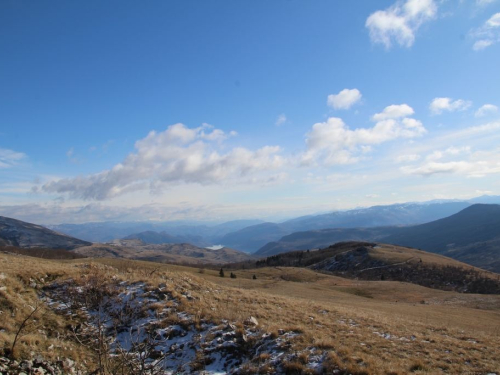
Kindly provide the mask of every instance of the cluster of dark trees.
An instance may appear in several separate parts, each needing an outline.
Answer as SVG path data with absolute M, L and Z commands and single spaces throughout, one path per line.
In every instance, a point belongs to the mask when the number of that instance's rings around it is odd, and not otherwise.
M 219 272 L 219 276 L 221 277 L 225 277 L 225 274 L 223 268 L 221 268 Z M 230 274 L 230 278 L 234 278 L 233 279 L 237 278 L 236 274 L 232 272 Z M 252 278 L 253 280 L 257 279 L 256 275 L 254 274 Z
M 225 274 L 223 268 L 221 268 L 219 272 L 219 276 L 221 277 L 225 277 Z M 237 277 L 236 274 L 235 275 L 232 271 L 230 274 L 230 278 L 234 278 L 233 279 Z
M 318 263 L 324 260 L 335 256 L 346 251 L 359 248 L 368 248 L 376 246 L 376 244 L 367 242 L 358 242 L 351 241 L 347 242 L 343 242 L 337 243 L 326 248 L 313 251 L 308 250 L 306 251 L 296 251 L 277 254 L 261 260 L 256 261 L 256 267 L 275 267 L 279 266 L 286 267 L 307 267 Z

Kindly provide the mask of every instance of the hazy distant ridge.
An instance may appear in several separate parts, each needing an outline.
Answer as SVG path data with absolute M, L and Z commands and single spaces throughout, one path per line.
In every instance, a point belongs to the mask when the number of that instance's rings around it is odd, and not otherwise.
M 451 216 L 424 224 L 406 227 L 347 228 L 338 228 L 298 232 L 283 237 L 278 241 L 267 244 L 256 252 L 255 256 L 268 256 L 289 251 L 325 247 L 337 242 L 353 240 L 362 241 L 376 241 L 412 247 L 440 254 L 489 270 L 500 272 L 500 205 L 492 204 L 475 204 Z

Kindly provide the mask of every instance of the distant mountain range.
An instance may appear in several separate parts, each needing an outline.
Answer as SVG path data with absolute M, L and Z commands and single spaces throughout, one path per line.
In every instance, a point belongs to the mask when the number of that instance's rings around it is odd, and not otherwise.
M 0 246 L 13 246 L 23 248 L 42 248 L 65 249 L 73 249 L 82 246 L 92 245 L 91 243 L 74 238 L 64 234 L 59 233 L 41 226 L 6 217 L 0 216 Z
M 419 203 L 405 203 L 331 212 L 326 214 L 303 216 L 279 223 L 265 222 L 261 220 L 237 220 L 215 225 L 180 222 L 112 222 L 77 224 L 64 224 L 49 226 L 50 229 L 92 242 L 108 242 L 115 239 L 128 238 L 141 238 L 144 242 L 155 244 L 164 242 L 169 243 L 189 243 L 202 247 L 219 244 L 250 253 L 255 252 L 268 243 L 274 241 L 278 241 L 282 237 L 298 231 L 316 230 L 332 228 L 350 228 L 415 225 L 432 221 L 452 215 L 469 206 L 476 203 L 500 203 L 500 196 L 483 196 L 467 200 L 436 200 Z
M 337 228 L 298 232 L 282 237 L 279 241 L 268 243 L 256 252 L 255 255 L 261 257 L 269 256 L 289 251 L 322 248 L 341 241 L 373 241 L 406 246 L 444 255 L 484 269 L 500 272 L 500 205 L 492 204 L 474 204 L 451 216 L 420 225 L 404 227 L 344 228 Z
M 322 248 L 341 241 L 375 241 L 412 247 L 444 255 L 489 270 L 500 272 L 500 206 L 495 204 L 472 204 L 477 201 L 500 202 L 500 197 L 481 197 L 468 202 L 450 201 L 436 201 L 424 203 L 411 203 L 382 206 L 301 217 L 280 223 L 268 223 L 255 220 L 239 220 L 212 226 L 181 223 L 94 223 L 79 225 L 61 225 L 52 228 L 70 229 L 71 233 L 80 233 L 100 237 L 109 229 L 108 238 L 139 229 L 151 229 L 126 234 L 123 238 L 141 244 L 133 247 L 120 245 L 100 244 L 103 254 L 138 259 L 139 255 L 130 252 L 141 252 L 140 259 L 155 259 L 172 260 L 171 255 L 191 257 L 185 254 L 173 254 L 171 248 L 165 245 L 182 244 L 187 252 L 208 253 L 199 257 L 208 260 L 214 258 L 214 250 L 202 249 L 210 245 L 221 244 L 226 248 L 248 251 L 258 250 L 255 256 L 264 257 L 289 251 Z M 91 247 L 92 243 L 36 225 L 0 216 L 0 246 L 14 246 L 22 248 L 40 248 L 75 249 L 81 247 Z M 235 254 L 226 256 L 229 262 L 245 259 L 237 250 Z M 92 253 L 96 256 L 97 247 L 93 246 Z M 169 257 L 162 256 L 169 252 Z
M 187 243 L 175 244 L 171 243 L 151 244 L 145 243 L 140 239 L 116 240 L 111 243 L 93 243 L 58 233 L 54 231 L 41 226 L 5 217 L 0 217 L 0 250 L 20 254 L 48 258 L 74 258 L 79 256 L 96 257 L 123 258 L 161 262 L 179 263 L 195 265 L 232 263 L 246 261 L 253 258 L 245 253 L 224 247 L 216 250 L 210 250 Z M 153 232 L 148 236 L 148 232 L 143 235 L 150 240 L 164 241 L 173 239 L 166 234 Z M 63 250 L 71 250 L 69 255 Z
M 276 241 L 283 236 L 299 231 L 312 230 L 318 230 L 330 228 L 350 228 L 411 225 L 423 223 L 449 216 L 471 205 L 469 202 L 439 202 L 426 204 L 416 203 L 409 203 L 370 207 L 345 211 L 340 211 L 319 215 L 299 217 L 279 224 L 269 223 L 258 224 L 229 234 L 220 239 L 220 243 L 230 247 L 249 252 L 255 252 L 270 241 Z
M 52 225 L 48 226 L 50 229 L 92 242 L 108 242 L 115 239 L 119 239 L 145 232 L 164 232 L 165 235 L 176 237 L 176 241 L 186 242 L 185 239 L 189 237 L 191 243 L 201 246 L 208 246 L 216 243 L 220 238 L 226 234 L 249 226 L 258 224 L 264 221 L 251 219 L 249 220 L 236 220 L 210 226 L 205 224 L 187 224 L 183 222 L 101 222 L 78 224 L 66 224 Z
M 251 253 L 260 248 L 264 244 L 287 234 L 291 231 L 281 224 L 266 222 L 241 229 L 235 232 L 228 233 L 217 242 L 227 246 Z

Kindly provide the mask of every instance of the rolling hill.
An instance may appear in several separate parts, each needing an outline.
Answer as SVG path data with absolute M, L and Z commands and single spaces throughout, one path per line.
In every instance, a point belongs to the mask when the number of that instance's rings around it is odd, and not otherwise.
M 209 246 L 213 243 L 205 241 L 202 236 L 192 235 L 185 235 L 175 236 L 170 234 L 165 231 L 160 232 L 152 231 L 146 231 L 130 235 L 123 238 L 125 240 L 134 239 L 138 239 L 148 244 L 164 244 L 168 243 L 173 244 L 189 243 L 194 245 L 204 247 Z
M 152 261 L 163 263 L 171 263 L 197 265 L 210 264 L 220 264 L 247 261 L 253 258 L 242 252 L 227 248 L 223 248 L 216 250 L 212 250 L 195 246 L 187 243 L 177 244 L 170 243 L 160 244 L 148 244 L 136 239 L 128 240 L 117 240 L 111 243 L 101 243 L 83 247 L 74 250 L 74 252 L 87 257 L 100 258 L 121 258 Z
M 352 240 L 375 241 L 412 247 L 447 256 L 487 270 L 500 272 L 500 205 L 492 204 L 475 204 L 449 217 L 424 224 L 405 227 L 351 228 L 339 228 L 299 232 L 283 237 L 279 241 L 267 244 L 254 254 L 263 257 L 294 250 L 319 248 L 328 246 L 333 243 Z
M 256 267 L 291 267 L 305 267 L 317 271 L 330 273 L 334 275 L 353 279 L 402 281 L 437 289 L 471 293 L 494 294 L 500 294 L 500 281 L 495 273 L 488 273 L 464 263 L 444 256 L 410 248 L 378 243 L 360 242 L 352 241 L 350 242 L 341 242 L 323 249 L 315 251 L 297 251 L 278 254 L 255 262 Z
M 0 216 L 0 246 L 13 246 L 21 248 L 37 248 L 70 249 L 74 249 L 78 247 L 91 245 L 90 242 L 85 241 L 59 233 L 41 226 L 6 217 Z

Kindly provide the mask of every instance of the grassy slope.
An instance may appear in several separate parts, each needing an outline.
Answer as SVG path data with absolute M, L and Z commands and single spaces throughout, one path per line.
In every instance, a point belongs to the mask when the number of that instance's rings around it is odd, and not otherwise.
M 368 280 L 381 280 L 405 281 L 424 286 L 445 290 L 452 290 L 462 292 L 488 294 L 500 294 L 500 275 L 480 269 L 447 257 L 414 249 L 383 244 L 372 247 L 362 247 L 362 254 L 356 254 L 355 246 L 351 246 L 351 251 L 343 256 L 336 257 L 333 265 L 331 258 L 312 267 L 318 270 L 326 270 L 345 277 L 353 277 Z M 345 250 L 340 247 L 339 252 Z
M 497 369 L 500 349 L 500 296 L 480 295 L 468 295 L 433 290 L 405 283 L 391 282 L 356 281 L 320 274 L 310 270 L 293 268 L 268 268 L 235 271 L 237 279 L 220 278 L 216 270 L 205 270 L 203 274 L 193 268 L 118 259 L 98 259 L 94 264 L 105 264 L 104 271 L 124 279 L 146 281 L 153 285 L 166 281 L 173 290 L 188 289 L 195 299 L 182 305 L 187 311 L 215 321 L 222 319 L 239 322 L 251 315 L 255 316 L 263 328 L 271 332 L 281 329 L 293 329 L 302 333 L 293 344 L 295 349 L 313 345 L 329 352 L 330 359 L 352 373 L 376 374 L 392 372 L 396 374 L 405 374 L 419 367 L 426 369 L 426 373 L 462 373 L 470 371 L 491 372 Z M 29 279 L 44 276 L 68 278 L 80 274 L 88 260 L 52 261 L 0 254 L 0 268 L 2 272 L 2 283 L 7 289 L 0 292 L 0 303 L 4 312 L 0 336 L 0 349 L 10 341 L 17 322 L 29 310 L 27 306 L 35 301 L 35 290 L 29 286 Z M 26 355 L 36 346 L 37 351 L 48 355 L 86 358 L 87 353 L 70 342 L 60 342 L 50 335 L 34 331 L 30 336 L 23 337 L 19 352 Z M 52 322 L 49 328 L 62 330 L 65 323 L 49 311 L 41 321 Z M 12 302 L 18 310 L 15 318 L 7 310 Z M 47 349 L 51 343 L 58 345 L 52 352 Z
M 440 266 L 448 266 L 459 267 L 465 269 L 474 269 L 482 272 L 485 274 L 498 276 L 490 272 L 485 271 L 455 259 L 442 255 L 407 247 L 381 243 L 358 241 L 348 241 L 344 242 L 340 242 L 322 249 L 311 251 L 294 251 L 277 254 L 267 258 L 271 265 L 281 265 L 310 266 L 325 260 L 354 250 L 359 247 L 365 247 L 369 250 L 368 255 L 372 258 L 384 261 L 387 264 L 402 262 L 412 259 L 422 260 L 425 264 Z M 262 259 L 256 263 L 266 263 L 266 259 Z M 299 257 L 301 262 L 297 264 Z

